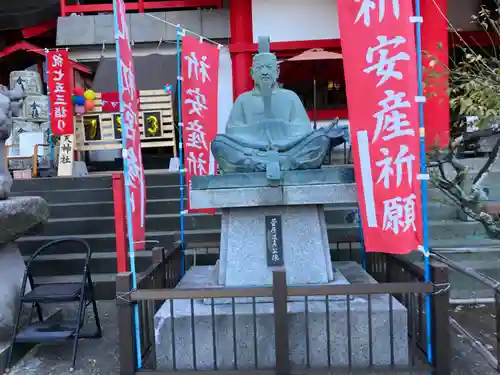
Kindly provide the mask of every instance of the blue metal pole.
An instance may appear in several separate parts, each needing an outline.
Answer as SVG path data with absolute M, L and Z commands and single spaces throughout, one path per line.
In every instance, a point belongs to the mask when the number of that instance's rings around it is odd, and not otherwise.
M 49 167 L 52 168 L 54 165 L 54 160 L 53 139 L 51 129 L 50 103 L 50 99 L 48 102 L 48 129 L 49 147 L 50 163 Z M 45 64 L 44 75 L 43 79 L 45 80 L 46 84 L 47 91 L 47 95 L 50 96 L 50 94 L 48 82 L 48 73 L 47 75 L 49 62 L 48 59 L 48 51 L 46 48 L 45 53 Z
M 360 217 L 359 203 L 357 206 L 358 212 L 357 210 L 357 215 L 359 224 L 360 240 L 361 245 L 362 261 L 362 265 L 364 270 L 366 271 L 367 264 L 366 255 L 366 250 L 365 248 L 363 230 L 361 216 Z
M 422 216 L 423 254 L 424 252 L 424 275 L 426 283 L 431 281 L 429 254 L 428 221 L 427 194 L 427 179 L 422 177 L 421 182 Z M 421 22 L 417 18 L 416 27 L 416 46 L 418 96 L 423 98 L 423 78 L 422 55 L 422 49 Z M 427 175 L 425 144 L 425 129 L 423 101 L 418 101 L 418 107 L 420 130 L 420 172 L 422 176 Z M 427 351 L 427 357 L 429 364 L 433 363 L 432 343 L 431 338 L 432 329 L 431 308 L 431 299 L 430 294 L 427 294 L 425 299 L 426 319 Z M 421 0 L 415 0 L 415 16 L 421 19 Z
M 132 208 L 130 198 L 130 192 L 128 162 L 126 157 L 127 151 L 126 143 L 127 125 L 124 121 L 122 127 L 122 150 L 124 170 L 125 192 L 125 197 L 127 220 L 127 225 L 130 265 L 132 280 L 132 290 L 137 290 L 137 282 L 135 262 L 134 235 L 132 221 Z M 118 27 L 117 0 L 113 0 L 114 14 L 114 22 L 116 46 L 116 55 L 118 82 L 119 93 L 123 91 L 123 85 L 121 71 L 121 62 L 118 37 L 119 30 Z M 141 338 L 140 333 L 140 325 L 138 304 L 136 303 L 134 307 L 135 338 L 136 346 L 137 367 L 138 369 L 142 368 Z M 120 96 L 120 113 L 122 120 L 124 117 L 124 104 Z
M 182 88 L 181 65 L 181 38 L 183 34 L 183 29 L 177 24 L 176 31 L 177 64 L 177 97 L 179 141 L 179 149 L 180 189 L 180 229 L 181 251 L 182 251 L 181 258 L 181 275 L 184 276 L 185 267 L 184 236 L 184 194 L 184 171 L 183 148 L 183 138 L 182 131 L 183 127 L 182 108 Z

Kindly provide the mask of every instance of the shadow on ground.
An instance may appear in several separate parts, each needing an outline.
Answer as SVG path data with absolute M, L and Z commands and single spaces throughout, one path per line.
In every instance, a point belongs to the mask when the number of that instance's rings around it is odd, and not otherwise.
M 63 343 L 37 346 L 13 367 L 9 375 L 102 375 L 119 375 L 118 338 L 118 331 L 116 321 L 116 303 L 113 301 L 98 302 L 98 308 L 103 330 L 103 338 L 96 340 L 80 340 L 79 348 L 77 356 L 77 361 L 74 372 L 70 372 L 72 352 L 72 341 L 68 341 Z M 93 317 L 87 320 L 86 325 L 87 330 L 95 327 Z M 66 306 L 69 315 L 76 314 L 76 309 L 69 310 Z
M 114 301 L 98 302 L 98 304 L 103 330 L 103 338 L 99 340 L 81 340 L 78 353 L 78 359 L 75 371 L 71 373 L 70 371 L 72 348 L 71 341 L 63 344 L 41 345 L 35 348 L 26 356 L 11 370 L 10 375 L 119 375 L 119 368 L 118 345 L 117 341 L 118 333 L 116 321 L 116 306 Z M 453 370 L 452 375 L 493 375 L 497 374 L 475 350 L 471 348 L 467 340 L 452 330 L 452 358 Z M 494 320 L 489 306 L 462 306 L 454 309 L 452 315 L 474 334 L 485 335 L 492 341 L 494 337 Z M 93 320 L 91 317 L 87 323 L 87 327 L 93 328 Z M 367 371 L 364 375 L 371 375 Z M 69 314 L 75 314 L 74 310 Z

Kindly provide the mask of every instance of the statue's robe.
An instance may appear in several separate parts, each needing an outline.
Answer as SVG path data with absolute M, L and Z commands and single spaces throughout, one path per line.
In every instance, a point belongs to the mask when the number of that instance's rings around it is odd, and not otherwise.
M 272 90 L 270 117 L 265 114 L 263 97 L 257 89 L 245 93 L 239 96 L 235 102 L 226 127 L 226 133 L 217 135 L 211 145 L 212 152 L 223 172 L 240 172 L 265 171 L 267 163 L 278 160 L 282 170 L 305 169 L 319 168 L 330 146 L 330 138 L 327 130 L 323 129 L 312 131 L 310 120 L 300 99 L 293 91 L 276 88 Z

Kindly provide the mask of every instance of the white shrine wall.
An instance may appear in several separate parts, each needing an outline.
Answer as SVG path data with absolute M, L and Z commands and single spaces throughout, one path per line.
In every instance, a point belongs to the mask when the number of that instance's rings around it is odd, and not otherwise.
M 311 40 L 334 39 L 340 38 L 337 7 L 337 0 L 252 0 L 253 32 L 254 42 L 257 42 L 259 36 L 269 36 L 272 42 L 303 41 Z M 448 0 L 448 17 L 453 26 L 459 30 L 469 31 L 478 30 L 477 25 L 470 23 L 471 16 L 479 11 L 481 0 Z
M 257 42 L 259 36 L 269 36 L 272 42 L 296 41 L 330 39 L 337 39 L 340 37 L 337 12 L 337 0 L 252 0 L 253 33 L 254 41 Z

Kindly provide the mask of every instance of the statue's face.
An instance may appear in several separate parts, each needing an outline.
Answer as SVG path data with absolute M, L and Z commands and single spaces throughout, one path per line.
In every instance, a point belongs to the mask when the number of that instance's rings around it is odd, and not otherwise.
M 253 65 L 251 70 L 251 74 L 253 79 L 257 86 L 266 85 L 274 85 L 277 81 L 279 74 L 279 69 L 276 57 L 271 54 L 261 54 L 254 57 Z

